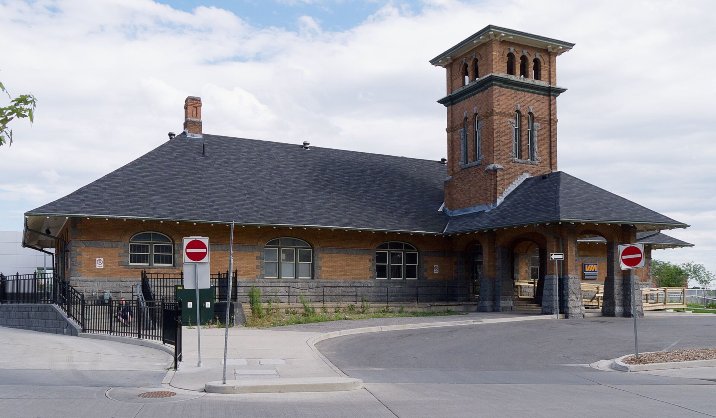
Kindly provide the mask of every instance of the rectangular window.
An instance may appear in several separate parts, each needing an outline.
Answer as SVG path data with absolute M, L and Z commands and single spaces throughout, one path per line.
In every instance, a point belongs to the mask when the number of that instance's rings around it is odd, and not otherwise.
M 376 279 L 387 279 L 388 277 L 387 273 L 388 261 L 388 251 L 376 251 Z
M 392 251 L 390 253 L 390 279 L 403 279 L 403 253 L 399 251 L 396 252 Z
M 474 151 L 475 161 L 478 161 L 481 157 L 481 141 L 479 125 L 479 120 L 476 114 L 475 116 L 475 127 L 474 125 L 475 131 L 474 133 L 475 137 L 475 149 Z
M 468 161 L 467 160 L 468 151 L 467 153 L 467 132 L 465 128 L 464 128 L 460 130 L 460 147 L 461 151 L 460 156 L 460 163 L 465 165 Z
M 136 244 L 132 243 L 130 246 L 130 264 L 149 265 L 150 248 L 150 244 Z
M 310 279 L 311 277 L 312 249 L 298 249 L 298 278 L 304 279 Z
M 264 248 L 264 258 L 265 278 L 278 278 L 278 248 Z
M 405 279 L 417 279 L 417 272 L 418 256 L 417 252 L 405 252 Z
M 295 248 L 281 248 L 281 268 L 280 275 L 282 279 L 286 278 L 291 279 L 295 278 Z
M 170 266 L 173 264 L 173 260 L 172 253 L 173 253 L 171 244 L 153 244 L 153 263 L 156 267 L 156 265 Z

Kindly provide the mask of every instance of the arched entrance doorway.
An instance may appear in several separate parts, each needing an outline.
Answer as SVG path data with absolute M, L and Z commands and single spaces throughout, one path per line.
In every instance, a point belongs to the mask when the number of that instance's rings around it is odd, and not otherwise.
M 544 286 L 544 276 L 546 272 L 546 250 L 543 244 L 537 240 L 530 237 L 523 237 L 514 242 L 511 253 L 511 274 L 513 289 L 513 310 L 535 313 L 541 313 L 542 298 Z
M 483 252 L 482 245 L 478 242 L 476 242 L 471 244 L 466 248 L 465 267 L 471 290 L 470 295 L 472 300 L 477 300 L 480 293 L 480 284 L 483 274 Z

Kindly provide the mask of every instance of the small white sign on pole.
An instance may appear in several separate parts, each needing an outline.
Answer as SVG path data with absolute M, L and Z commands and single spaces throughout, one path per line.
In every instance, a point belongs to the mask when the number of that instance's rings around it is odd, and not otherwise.
M 564 260 L 564 253 L 550 253 L 550 260 Z

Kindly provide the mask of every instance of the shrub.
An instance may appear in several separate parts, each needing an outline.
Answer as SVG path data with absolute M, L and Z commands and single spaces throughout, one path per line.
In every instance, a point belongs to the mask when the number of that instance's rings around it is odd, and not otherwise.
M 262 318 L 264 315 L 263 306 L 261 300 L 261 292 L 260 288 L 255 288 L 257 287 L 252 286 L 249 292 L 249 301 L 251 309 L 252 316 L 259 318 Z
M 302 303 L 303 309 L 303 316 L 307 316 L 306 317 L 315 315 L 315 308 L 311 306 L 309 302 L 304 296 L 305 295 L 300 295 L 299 298 L 301 305 Z

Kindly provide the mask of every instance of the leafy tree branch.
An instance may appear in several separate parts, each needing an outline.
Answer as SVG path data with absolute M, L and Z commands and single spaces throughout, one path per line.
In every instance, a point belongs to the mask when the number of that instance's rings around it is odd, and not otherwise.
M 6 144 L 11 145 L 13 140 L 13 132 L 8 125 L 15 119 L 20 119 L 27 118 L 32 123 L 34 120 L 34 112 L 37 100 L 33 95 L 29 94 L 20 95 L 16 97 L 12 97 L 7 90 L 2 82 L 0 82 L 0 92 L 8 96 L 10 100 L 10 104 L 6 106 L 0 107 L 0 146 Z

